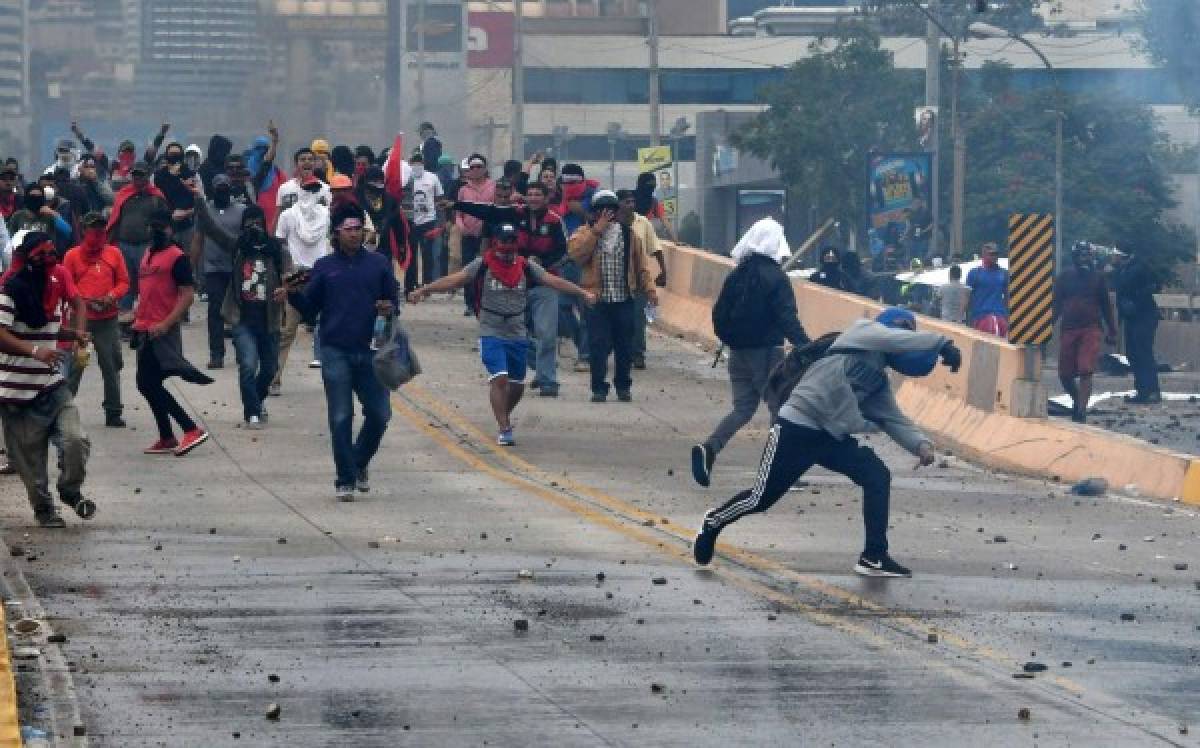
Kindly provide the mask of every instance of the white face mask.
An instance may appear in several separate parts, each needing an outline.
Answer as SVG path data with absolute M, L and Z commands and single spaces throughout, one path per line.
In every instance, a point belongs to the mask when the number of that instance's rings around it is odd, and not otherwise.
M 424 175 L 425 171 L 423 164 L 414 164 L 411 166 L 412 170 L 413 176 L 418 178 Z
M 46 204 L 50 203 L 54 200 L 55 192 L 54 188 L 48 186 L 43 189 L 44 199 Z

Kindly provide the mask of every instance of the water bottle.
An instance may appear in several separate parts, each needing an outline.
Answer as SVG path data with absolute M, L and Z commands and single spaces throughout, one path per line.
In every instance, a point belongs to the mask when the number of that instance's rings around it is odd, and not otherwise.
M 656 304 L 651 304 L 647 303 L 644 308 L 647 324 L 653 324 L 657 318 L 658 308 Z
M 377 351 L 381 349 L 386 344 L 387 340 L 386 335 L 388 318 L 384 315 L 378 313 L 374 322 L 373 339 L 372 337 L 371 349 Z

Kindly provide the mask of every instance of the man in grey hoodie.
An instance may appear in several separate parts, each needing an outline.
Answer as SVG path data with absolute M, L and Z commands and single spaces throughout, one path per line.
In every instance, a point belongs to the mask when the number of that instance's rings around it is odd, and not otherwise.
M 915 331 L 916 317 L 907 310 L 893 307 L 884 310 L 874 321 L 859 320 L 833 342 L 827 354 L 813 363 L 796 385 L 772 426 L 754 487 L 736 495 L 722 506 L 707 512 L 693 546 L 696 563 L 709 564 L 714 554 L 716 539 L 723 528 L 747 515 L 768 510 L 814 464 L 846 476 L 863 488 L 863 509 L 866 541 L 854 570 L 863 576 L 910 577 L 911 571 L 888 556 L 887 532 L 890 495 L 890 471 L 873 450 L 858 443 L 851 435 L 867 431 L 871 422 L 884 430 L 893 440 L 919 458 L 919 467 L 933 464 L 933 444 L 899 409 L 888 380 L 888 367 L 907 376 L 924 376 L 931 372 L 939 359 L 956 373 L 961 365 L 961 353 L 951 340 L 935 333 Z

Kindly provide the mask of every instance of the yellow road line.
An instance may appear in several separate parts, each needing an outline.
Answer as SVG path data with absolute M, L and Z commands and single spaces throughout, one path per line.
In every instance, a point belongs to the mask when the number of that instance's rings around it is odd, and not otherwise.
M 22 744 L 18 719 L 17 694 L 10 650 L 8 643 L 6 612 L 3 605 L 0 605 L 0 627 L 3 627 L 3 633 L 0 637 L 0 747 L 12 747 L 19 748 Z
M 491 443 L 491 438 L 444 403 L 419 386 L 411 384 L 403 389 L 406 396 L 450 425 L 466 434 L 493 456 L 531 478 L 521 478 L 494 467 L 452 440 L 406 406 L 400 406 L 421 430 L 472 466 L 511 484 L 529 490 L 561 507 L 656 548 L 672 558 L 691 564 L 690 546 L 694 536 L 668 517 L 666 524 L 659 522 L 660 514 L 652 513 L 594 488 L 560 476 L 550 474 L 514 454 Z M 796 571 L 775 561 L 751 552 L 726 546 L 717 555 L 755 572 L 791 582 L 855 608 L 880 615 L 918 640 L 924 640 L 929 633 L 936 633 L 943 643 L 1008 669 L 1015 665 L 1012 657 L 990 647 L 921 621 L 914 616 L 876 603 L 848 590 Z M 776 603 L 803 613 L 827 625 L 882 641 L 882 637 L 839 616 L 827 614 L 769 586 L 714 567 L 715 574 Z M 552 481 L 565 490 L 584 496 L 619 516 L 614 517 L 583 505 L 545 486 Z M 673 551 L 654 534 L 641 529 L 639 525 L 648 520 L 655 520 L 655 529 L 685 543 L 682 550 L 678 548 Z M 1074 696 L 1082 696 L 1087 689 L 1070 679 L 1055 675 L 1048 679 Z

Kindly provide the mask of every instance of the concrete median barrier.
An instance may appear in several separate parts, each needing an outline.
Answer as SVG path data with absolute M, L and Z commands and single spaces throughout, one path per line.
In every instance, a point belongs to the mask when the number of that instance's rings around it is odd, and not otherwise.
M 1025 352 L 1019 347 L 962 326 L 922 316 L 921 326 L 952 338 L 963 352 L 963 367 L 957 375 L 940 366 L 930 377 L 900 382 L 896 399 L 910 416 L 946 446 L 986 466 L 1029 475 L 1071 482 L 1094 476 L 1103 477 L 1115 488 L 1135 484 L 1140 495 L 1200 505 L 1200 459 L 1159 448 L 1140 440 L 1090 427 L 1045 419 L 1045 390 L 1038 382 L 1023 379 Z M 718 344 L 711 323 L 711 308 L 733 263 L 728 257 L 663 242 L 669 270 L 667 287 L 660 292 L 659 327 L 707 344 Z M 837 292 L 797 278 L 793 283 L 801 319 L 812 337 L 844 328 L 855 319 L 874 317 L 883 305 L 855 295 Z

